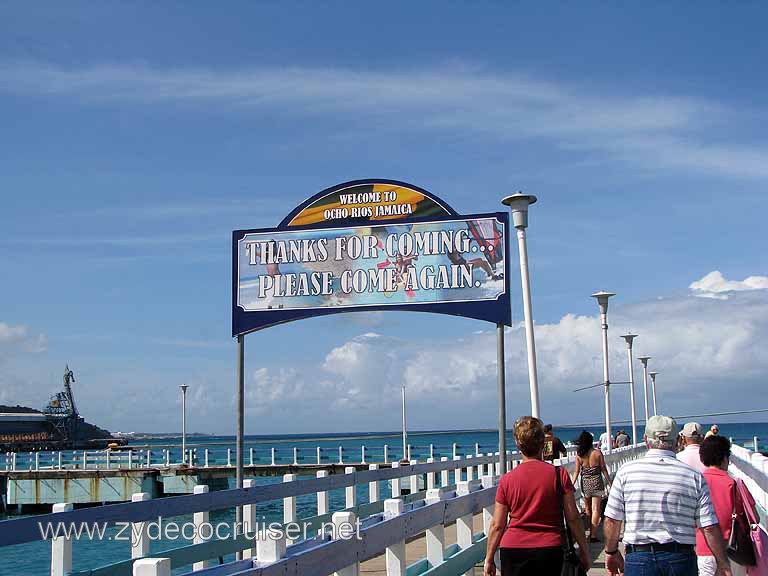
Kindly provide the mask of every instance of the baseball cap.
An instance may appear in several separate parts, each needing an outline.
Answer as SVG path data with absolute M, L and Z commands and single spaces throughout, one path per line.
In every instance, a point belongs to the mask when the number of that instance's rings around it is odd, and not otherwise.
M 659 415 L 656 415 L 649 418 L 646 424 L 645 434 L 649 439 L 662 440 L 666 440 L 675 437 L 678 429 L 676 421 L 671 417 Z
M 687 422 L 684 426 L 682 432 L 681 431 L 682 436 L 689 438 L 693 437 L 697 437 L 701 436 L 701 427 L 699 423 L 695 422 Z

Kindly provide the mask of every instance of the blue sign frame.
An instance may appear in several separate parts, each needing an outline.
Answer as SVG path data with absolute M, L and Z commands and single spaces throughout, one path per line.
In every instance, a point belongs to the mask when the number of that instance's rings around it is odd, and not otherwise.
M 326 190 L 314 196 L 292 211 L 277 228 L 235 230 L 232 236 L 232 333 L 234 337 L 243 335 L 269 327 L 297 320 L 346 312 L 364 312 L 388 310 L 428 312 L 466 317 L 511 326 L 510 288 L 509 217 L 507 212 L 460 215 L 430 194 L 418 189 L 422 193 L 437 201 L 446 209 L 447 215 L 435 217 L 395 219 L 370 223 L 391 225 L 451 221 L 467 219 L 494 218 L 502 225 L 504 240 L 504 292 L 494 300 L 380 305 L 364 305 L 352 307 L 333 308 L 329 307 L 286 310 L 282 309 L 270 309 L 254 311 L 246 311 L 238 305 L 239 276 L 238 271 L 239 261 L 238 242 L 248 234 L 256 233 L 314 231 L 338 228 L 342 226 L 366 226 L 358 222 L 335 221 L 324 224 L 316 224 L 304 226 L 286 226 L 289 221 L 305 207 L 333 191 L 359 183 L 382 183 L 405 186 L 416 189 L 411 185 L 394 181 L 370 180 L 343 184 Z

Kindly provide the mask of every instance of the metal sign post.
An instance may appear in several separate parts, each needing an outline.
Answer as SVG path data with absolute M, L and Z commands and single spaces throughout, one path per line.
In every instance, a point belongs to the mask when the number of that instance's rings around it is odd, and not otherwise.
M 500 323 L 497 326 L 497 363 L 498 385 L 498 395 L 499 411 L 498 419 L 500 475 L 505 474 L 507 470 L 506 463 L 506 411 L 505 386 L 504 325 Z

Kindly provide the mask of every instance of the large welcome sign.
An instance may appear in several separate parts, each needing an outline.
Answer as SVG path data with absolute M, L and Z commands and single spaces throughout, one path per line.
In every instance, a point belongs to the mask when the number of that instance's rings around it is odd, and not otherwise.
M 511 321 L 509 301 L 507 238 L 508 218 L 506 213 L 458 215 L 443 202 L 425 191 L 404 183 L 392 181 L 357 181 L 327 189 L 298 207 L 276 228 L 234 231 L 233 236 L 233 336 L 288 321 L 344 311 L 393 309 L 426 311 L 464 316 L 509 325 Z

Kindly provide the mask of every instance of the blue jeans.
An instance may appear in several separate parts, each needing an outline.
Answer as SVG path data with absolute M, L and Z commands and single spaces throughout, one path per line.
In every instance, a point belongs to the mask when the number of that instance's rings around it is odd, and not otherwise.
M 697 558 L 694 551 L 681 552 L 644 551 L 629 553 L 625 559 L 625 576 L 698 576 Z

